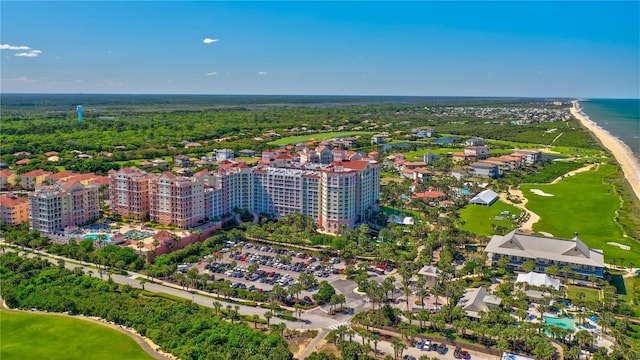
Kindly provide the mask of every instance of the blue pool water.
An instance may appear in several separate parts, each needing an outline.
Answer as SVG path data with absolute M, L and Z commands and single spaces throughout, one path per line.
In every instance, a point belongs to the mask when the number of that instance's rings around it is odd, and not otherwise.
M 85 239 L 89 239 L 96 240 L 98 235 L 99 234 L 88 234 L 84 236 Z M 110 235 L 106 234 L 105 233 L 106 238 L 105 242 L 111 241 L 111 239 Z
M 551 317 L 546 317 L 545 315 L 544 319 L 544 323 L 561 327 L 565 329 L 574 330 L 575 328 L 575 319 L 566 317 L 557 318 Z

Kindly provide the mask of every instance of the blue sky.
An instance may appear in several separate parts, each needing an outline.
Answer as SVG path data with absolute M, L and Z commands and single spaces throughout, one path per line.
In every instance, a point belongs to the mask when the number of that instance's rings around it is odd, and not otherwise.
M 640 97 L 640 2 L 238 2 L 21 2 L 1 1 L 1 92 L 58 93 L 268 94 L 418 95 L 429 96 L 495 96 Z

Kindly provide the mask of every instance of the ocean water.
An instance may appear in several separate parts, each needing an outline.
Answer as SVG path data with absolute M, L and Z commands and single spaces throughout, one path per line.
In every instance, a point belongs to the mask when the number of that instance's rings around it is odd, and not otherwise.
M 583 113 L 587 115 L 590 119 L 619 139 L 627 145 L 638 159 L 640 159 L 640 99 L 590 99 L 579 101 L 579 105 Z

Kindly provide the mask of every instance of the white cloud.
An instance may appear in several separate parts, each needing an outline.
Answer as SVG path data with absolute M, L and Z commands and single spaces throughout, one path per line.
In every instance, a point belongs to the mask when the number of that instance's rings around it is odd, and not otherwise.
M 38 81 L 31 79 L 22 76 L 17 78 L 4 79 L 0 79 L 3 82 L 8 82 L 27 83 L 34 83 Z
M 209 44 L 214 43 L 219 41 L 219 39 L 204 38 L 202 42 L 205 44 Z
M 268 75 L 268 72 L 264 71 L 260 71 L 259 73 L 258 71 L 258 75 Z
M 16 52 L 15 56 L 20 57 L 37 57 L 43 52 L 40 50 L 31 50 L 27 52 L 17 53 Z
M 209 76 L 213 76 L 217 75 L 217 72 L 210 72 L 205 75 Z
M 30 50 L 31 48 L 27 46 L 15 46 L 8 44 L 1 44 L 0 46 L 0 50 Z

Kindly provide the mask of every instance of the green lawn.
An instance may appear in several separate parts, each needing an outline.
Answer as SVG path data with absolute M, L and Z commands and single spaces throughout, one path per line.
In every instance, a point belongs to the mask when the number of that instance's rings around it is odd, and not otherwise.
M 0 356 L 1 360 L 56 359 L 93 359 L 125 359 L 129 360 L 144 359 L 152 359 L 133 339 L 128 336 L 110 328 L 86 321 L 60 316 L 0 311 L 1 326 L 0 339 Z
M 494 233 L 492 224 L 504 227 L 510 231 L 513 229 L 513 222 L 510 217 L 501 215 L 502 211 L 508 211 L 516 216 L 520 216 L 522 210 L 498 200 L 490 206 L 486 206 L 471 204 L 460 210 L 460 218 L 466 222 L 462 227 L 462 229 L 473 232 L 480 235 L 493 235 Z M 497 220 L 495 216 L 503 217 L 503 220 Z
M 276 140 L 268 143 L 270 145 L 284 145 L 297 143 L 309 141 L 314 140 L 318 140 L 329 139 L 337 137 L 345 137 L 359 135 L 372 135 L 378 133 L 371 131 L 350 131 L 348 132 L 335 132 L 317 133 L 313 134 L 296 136 L 288 137 Z
M 579 237 L 590 247 L 604 250 L 605 262 L 614 257 L 619 265 L 622 258 L 627 265 L 629 261 L 637 260 L 640 252 L 640 244 L 636 241 L 623 237 L 622 229 L 614 220 L 616 211 L 620 208 L 621 202 L 614 190 L 613 186 L 604 184 L 603 178 L 616 173 L 616 167 L 612 165 L 601 165 L 599 169 L 577 174 L 571 177 L 566 178 L 556 184 L 522 184 L 521 189 L 525 197 L 529 200 L 526 207 L 540 216 L 541 220 L 533 226 L 533 230 L 537 232 L 541 231 L 548 232 L 559 238 L 572 238 L 575 232 L 579 232 Z M 623 250 L 616 246 L 607 244 L 607 242 L 615 242 L 632 247 L 630 250 Z M 538 189 L 555 196 L 542 196 L 532 193 L 530 189 Z
M 567 294 L 569 299 L 573 300 L 577 298 L 580 293 L 584 293 L 584 300 L 599 300 L 599 291 L 595 289 L 588 288 L 571 285 L 569 285 Z

